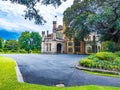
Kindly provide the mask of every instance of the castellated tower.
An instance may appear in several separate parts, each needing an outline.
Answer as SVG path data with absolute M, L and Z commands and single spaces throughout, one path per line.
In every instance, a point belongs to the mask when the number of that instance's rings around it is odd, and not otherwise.
M 56 32 L 57 25 L 57 21 L 53 21 L 53 33 Z
M 45 41 L 45 31 L 42 31 L 42 41 Z
M 57 22 L 55 21 L 53 21 L 53 40 L 57 39 L 56 38 L 56 34 Z

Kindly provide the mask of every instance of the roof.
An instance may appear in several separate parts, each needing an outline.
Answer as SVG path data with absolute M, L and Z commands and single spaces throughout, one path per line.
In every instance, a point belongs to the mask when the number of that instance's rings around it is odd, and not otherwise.
M 63 26 L 61 25 L 59 25 L 57 29 L 56 30 L 56 31 L 60 31 L 63 30 Z

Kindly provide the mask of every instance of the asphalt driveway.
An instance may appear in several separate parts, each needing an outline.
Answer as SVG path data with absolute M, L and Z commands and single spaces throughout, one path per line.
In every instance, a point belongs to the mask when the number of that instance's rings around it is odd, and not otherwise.
M 53 85 L 51 86 L 58 84 L 64 84 L 66 86 L 70 86 L 87 85 L 94 85 L 111 86 L 116 86 L 120 87 L 120 78 L 116 78 L 110 77 L 101 76 L 91 75 L 84 72 L 76 69 L 75 66 L 78 62 L 78 61 L 87 56 L 83 55 L 52 55 L 30 54 L 5 54 L 1 56 L 6 56 L 12 58 L 17 62 L 21 72 L 23 76 L 24 81 L 28 83 L 40 84 L 45 85 Z

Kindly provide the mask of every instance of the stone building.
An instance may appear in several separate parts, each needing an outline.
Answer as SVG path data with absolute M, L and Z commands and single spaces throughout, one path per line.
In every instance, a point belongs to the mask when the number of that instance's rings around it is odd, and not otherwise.
M 84 37 L 84 41 L 77 41 L 72 38 L 73 39 L 68 39 L 64 34 L 65 28 L 66 30 L 65 24 L 62 25 L 64 26 L 60 25 L 57 28 L 57 22 L 55 21 L 53 21 L 53 29 L 52 29 L 53 31 L 50 35 L 48 30 L 45 34 L 45 31 L 42 31 L 42 53 L 54 54 L 59 53 L 74 54 L 86 54 L 94 52 L 98 52 L 100 50 L 101 44 L 100 44 L 99 40 L 100 34 L 99 36 L 96 32 L 92 33 L 85 38 Z

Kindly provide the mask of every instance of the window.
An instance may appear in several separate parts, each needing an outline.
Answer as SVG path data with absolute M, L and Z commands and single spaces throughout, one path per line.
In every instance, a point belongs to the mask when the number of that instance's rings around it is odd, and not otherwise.
M 80 46 L 80 41 L 75 41 L 75 46 Z
M 74 44 L 72 42 L 68 42 L 68 46 L 72 46 Z
M 47 48 L 47 52 L 48 50 L 48 44 L 46 44 Z
M 75 52 L 80 52 L 80 47 L 75 47 Z
M 61 32 L 57 32 L 56 34 L 56 38 L 62 38 L 63 36 L 63 34 Z
M 73 50 L 74 49 L 70 48 L 69 47 L 68 52 L 73 52 Z
M 50 52 L 51 50 L 51 43 L 50 45 Z

